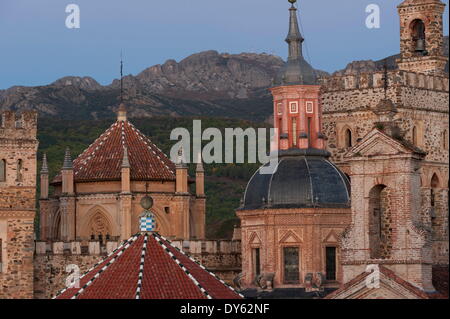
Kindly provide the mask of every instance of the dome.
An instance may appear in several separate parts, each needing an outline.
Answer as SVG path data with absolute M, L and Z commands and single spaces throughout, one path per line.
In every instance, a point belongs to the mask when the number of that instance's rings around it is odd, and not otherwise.
M 271 174 L 260 174 L 261 168 L 270 164 L 263 165 L 253 176 L 249 182 L 246 189 L 241 210 L 248 210 L 270 208 L 311 208 L 315 207 L 332 208 L 350 208 L 350 185 L 347 177 L 323 155 L 326 151 L 309 149 L 311 150 L 292 150 L 280 153 L 279 157 L 277 170 Z
M 299 58 L 290 60 L 280 69 L 275 78 L 273 84 L 274 86 L 295 85 L 318 85 L 318 78 L 316 72 L 310 64 L 301 56 Z

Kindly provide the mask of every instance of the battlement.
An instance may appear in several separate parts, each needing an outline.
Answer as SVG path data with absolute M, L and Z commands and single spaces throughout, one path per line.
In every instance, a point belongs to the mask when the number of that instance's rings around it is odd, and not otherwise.
M 4 111 L 0 113 L 0 138 L 7 138 L 11 139 L 20 138 L 26 138 L 35 139 L 36 134 L 37 130 L 37 111 L 25 111 L 16 113 L 12 111 Z
M 99 241 L 91 241 L 87 242 L 75 241 L 66 242 L 58 241 L 53 242 L 35 241 L 35 255 L 81 255 L 98 256 L 107 255 L 114 251 L 121 243 L 117 241 L 106 241 L 104 244 Z M 241 242 L 238 240 L 175 240 L 171 242 L 173 246 L 178 248 L 186 253 L 194 255 L 200 255 L 215 254 L 219 255 L 230 254 L 241 254 Z
M 353 90 L 379 88 L 384 88 L 384 71 L 377 72 L 372 72 L 349 75 L 340 75 L 321 78 L 322 87 L 324 92 L 333 92 L 347 90 Z M 387 72 L 389 87 L 396 87 L 400 86 L 423 89 L 446 92 L 449 93 L 449 79 L 445 76 L 431 75 L 397 70 Z

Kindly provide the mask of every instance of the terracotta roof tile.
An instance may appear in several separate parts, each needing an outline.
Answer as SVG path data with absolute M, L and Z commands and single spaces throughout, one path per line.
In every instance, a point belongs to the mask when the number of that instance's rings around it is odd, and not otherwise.
M 164 238 L 155 233 L 145 235 L 139 234 L 120 246 L 115 252 L 93 267 L 84 275 L 80 279 L 80 288 L 71 288 L 61 291 L 56 298 L 61 299 L 175 299 L 204 299 L 208 298 L 229 299 L 240 299 L 242 296 L 188 256 L 176 249 Z
M 125 147 L 127 148 L 129 160 L 131 167 L 131 180 L 175 180 L 175 165 L 150 139 L 143 134 L 128 121 L 117 121 L 107 130 L 73 161 L 74 176 L 74 180 L 80 182 L 87 181 L 120 180 L 121 176 L 121 168 Z M 61 182 L 61 175 L 57 175 L 52 183 L 57 183 Z

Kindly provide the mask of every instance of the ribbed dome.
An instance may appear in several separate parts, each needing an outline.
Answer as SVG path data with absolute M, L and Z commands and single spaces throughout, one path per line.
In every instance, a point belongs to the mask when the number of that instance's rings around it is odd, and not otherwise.
M 295 85 L 318 85 L 318 77 L 315 70 L 313 68 L 303 57 L 298 57 L 300 58 L 294 60 L 290 60 L 280 69 L 275 78 L 273 84 L 274 86 Z
M 260 174 L 261 168 L 256 172 L 249 182 L 245 192 L 243 205 L 240 209 L 246 210 L 270 208 L 302 208 L 319 207 L 346 208 L 350 207 L 350 185 L 347 177 L 323 155 L 324 151 L 316 150 L 299 150 L 295 151 L 287 152 L 279 157 L 277 171 L 272 174 Z M 267 164 L 261 167 L 268 166 Z

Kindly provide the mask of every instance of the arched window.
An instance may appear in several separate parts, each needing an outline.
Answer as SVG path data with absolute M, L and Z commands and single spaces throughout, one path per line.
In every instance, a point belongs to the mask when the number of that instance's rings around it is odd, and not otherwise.
M 351 130 L 347 128 L 345 131 L 344 135 L 345 141 L 345 147 L 351 147 L 353 146 L 352 141 L 352 132 Z
M 425 25 L 423 21 L 419 19 L 415 19 L 411 24 L 411 28 L 412 38 L 413 48 L 415 52 L 423 52 L 427 49 L 425 48 L 426 42 L 425 29 Z
M 433 174 L 431 181 L 430 188 L 430 210 L 431 224 L 433 231 L 434 234 L 437 234 L 439 229 L 439 218 L 437 218 L 439 214 L 437 205 L 436 204 L 436 198 L 437 190 L 439 186 L 439 179 L 436 174 Z
M 2 159 L 0 161 L 0 182 L 5 182 L 6 180 L 6 160 Z
M 17 162 L 17 182 L 22 182 L 23 177 L 22 172 L 23 166 L 23 162 L 20 158 Z
M 388 188 L 384 185 L 378 185 L 373 187 L 369 194 L 369 238 L 370 258 L 375 259 L 382 259 L 389 258 L 392 245 L 391 243 L 392 231 L 392 224 L 388 196 Z
M 431 181 L 430 204 L 430 205 L 433 209 L 435 207 L 436 197 L 436 190 L 439 186 L 439 179 L 436 174 L 433 174 Z

